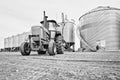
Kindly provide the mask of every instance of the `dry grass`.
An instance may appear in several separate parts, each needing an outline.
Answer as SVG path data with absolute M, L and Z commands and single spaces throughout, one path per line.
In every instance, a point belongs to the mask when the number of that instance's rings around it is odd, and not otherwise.
M 101 61 L 103 62 L 97 61 L 76 61 L 68 60 L 69 58 L 67 54 L 66 55 L 59 55 L 53 57 L 49 56 L 22 56 L 16 53 L 4 53 L 6 54 L 0 53 L 0 80 L 120 80 L 120 62 L 113 62 Z M 64 56 L 66 56 L 67 60 L 65 60 Z M 55 58 L 59 58 L 58 60 Z M 72 54 L 68 55 L 71 57 L 70 55 Z M 63 56 L 63 60 L 62 57 L 62 56 Z M 73 56 L 72 59 L 74 58 Z M 53 59 L 54 58 L 56 59 Z

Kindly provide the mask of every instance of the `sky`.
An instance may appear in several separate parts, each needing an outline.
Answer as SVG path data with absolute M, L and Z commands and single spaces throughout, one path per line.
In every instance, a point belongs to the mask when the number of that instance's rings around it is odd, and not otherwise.
M 29 31 L 32 25 L 40 25 L 39 23 L 43 18 L 43 11 L 45 10 L 47 15 L 49 18 L 50 19 L 54 19 L 58 21 L 59 22 L 61 22 L 61 14 L 62 12 L 68 15 L 68 19 L 75 19 L 76 25 L 80 22 L 78 20 L 80 16 L 81 16 L 85 13 L 99 6 L 109 6 L 113 7 L 120 8 L 120 0 L 0 0 L 0 48 L 3 48 L 4 46 L 4 38 L 14 35 Z M 78 42 L 80 41 L 78 40 L 77 40 Z

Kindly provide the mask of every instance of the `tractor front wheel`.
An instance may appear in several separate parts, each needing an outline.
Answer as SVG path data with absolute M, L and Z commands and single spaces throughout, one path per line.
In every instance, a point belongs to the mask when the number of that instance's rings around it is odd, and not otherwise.
M 30 54 L 31 50 L 30 45 L 28 42 L 23 42 L 20 47 L 20 51 L 23 56 L 31 55 Z
M 56 48 L 54 40 L 50 40 L 48 47 L 48 52 L 50 56 L 55 55 L 56 52 Z

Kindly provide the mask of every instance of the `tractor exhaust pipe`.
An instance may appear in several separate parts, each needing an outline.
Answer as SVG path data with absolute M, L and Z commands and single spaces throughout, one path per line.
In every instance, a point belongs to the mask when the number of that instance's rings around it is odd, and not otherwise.
M 45 10 L 43 13 L 43 26 L 48 29 L 47 20 L 48 16 L 45 15 Z
M 64 23 L 64 13 L 62 13 L 61 16 L 62 19 L 62 23 Z

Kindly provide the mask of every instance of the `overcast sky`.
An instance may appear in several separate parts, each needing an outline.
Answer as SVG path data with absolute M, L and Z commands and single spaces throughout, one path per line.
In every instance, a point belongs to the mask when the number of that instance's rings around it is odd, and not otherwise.
M 57 19 L 58 23 L 61 19 L 60 20 L 61 14 L 60 16 L 61 12 L 63 12 L 68 15 L 69 20 L 70 19 L 74 19 L 78 24 L 78 20 L 81 15 L 89 11 L 90 10 L 99 6 L 108 6 L 120 8 L 120 0 L 0 0 L 0 48 L 2 48 L 4 47 L 3 42 L 4 42 L 4 38 L 10 36 L 18 34 L 23 32 L 30 31 L 31 26 L 34 25 L 39 25 L 39 23 L 43 18 L 43 13 L 42 13 L 45 9 L 47 16 L 48 14 L 49 19 Z

